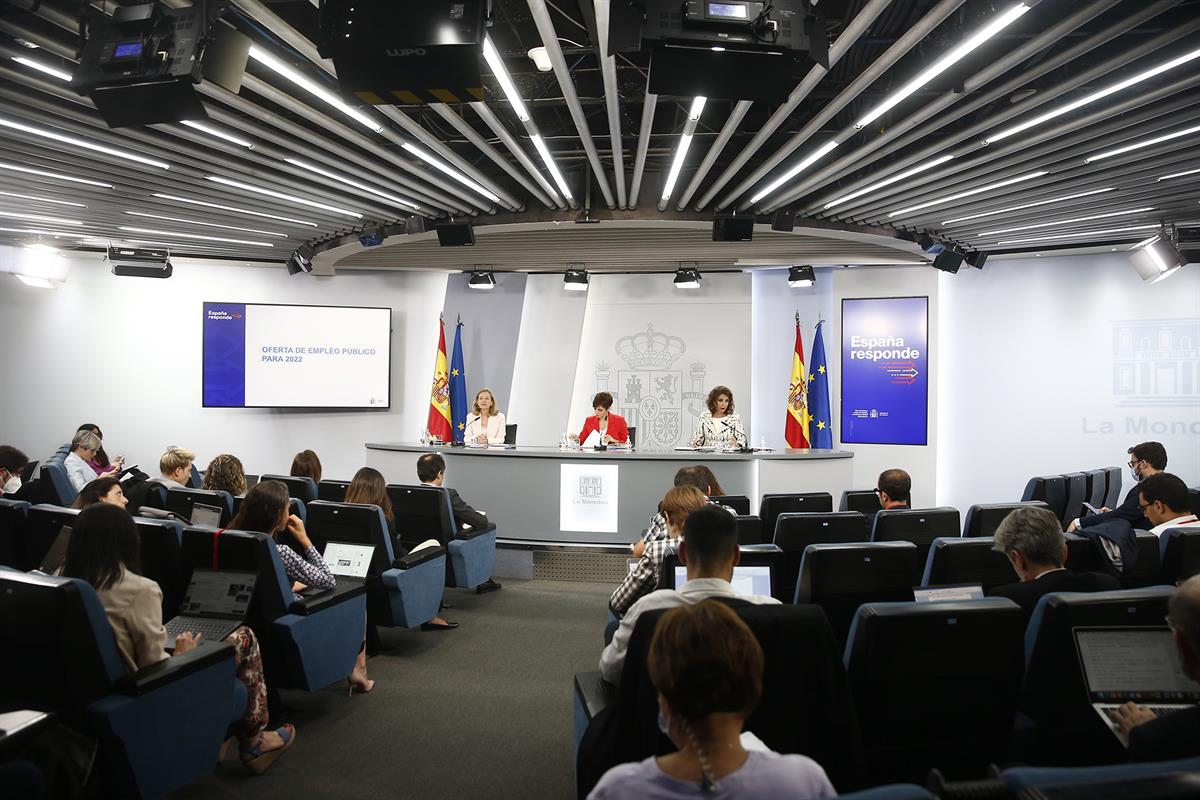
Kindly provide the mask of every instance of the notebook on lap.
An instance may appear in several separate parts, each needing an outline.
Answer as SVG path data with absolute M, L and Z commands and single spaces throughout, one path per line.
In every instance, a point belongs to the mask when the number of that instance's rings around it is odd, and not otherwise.
M 1124 703 L 1131 701 L 1148 708 L 1159 716 L 1195 706 L 1200 700 L 1200 685 L 1186 676 L 1182 671 L 1170 628 L 1165 626 L 1143 627 L 1082 627 L 1074 629 L 1076 645 L 1085 682 L 1093 707 L 1123 745 L 1128 746 L 1128 738 L 1118 730 L 1108 713 Z
M 253 596 L 257 575 L 253 572 L 243 571 L 198 569 L 193 572 L 181 610 L 183 612 L 166 623 L 167 642 L 171 645 L 179 634 L 188 631 L 199 634 L 207 641 L 221 641 L 244 623 Z

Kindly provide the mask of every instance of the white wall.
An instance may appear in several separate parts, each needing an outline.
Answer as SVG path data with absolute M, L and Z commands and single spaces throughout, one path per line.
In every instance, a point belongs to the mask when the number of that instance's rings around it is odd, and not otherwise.
M 4 330 L 4 380 L 0 382 L 0 441 L 20 446 L 31 458 L 42 459 L 70 437 L 81 422 L 100 424 L 110 456 L 122 454 L 154 475 L 164 445 L 176 444 L 196 450 L 201 468 L 217 453 L 234 452 L 251 473 L 288 471 L 293 453 L 308 447 L 320 454 L 327 477 L 347 479 L 364 463 L 363 443 L 375 440 L 416 440 L 425 423 L 436 344 L 436 324 L 446 291 L 446 273 L 386 272 L 344 272 L 335 277 L 289 276 L 282 268 L 207 265 L 191 262 L 177 264 L 174 276 L 166 280 L 117 278 L 96 257 L 73 259 L 66 284 L 54 290 L 28 288 L 6 275 L 0 282 L 0 315 Z M 201 304 L 204 300 L 392 307 L 392 406 L 388 411 L 313 412 L 201 408 Z
M 1200 268 L 1192 264 L 1156 286 L 1141 282 L 1123 253 L 1106 255 L 990 261 L 983 271 L 964 268 L 956 275 L 942 275 L 939 347 L 943 397 L 938 418 L 938 500 L 964 509 L 975 503 L 1017 500 L 1028 477 L 1125 464 L 1127 447 L 1146 440 L 1162 441 L 1169 453 L 1168 469 L 1192 485 L 1200 484 Z M 1145 337 L 1149 350 L 1140 357 L 1122 350 L 1121 336 L 1128 331 L 1136 347 Z M 1121 376 L 1127 367 L 1133 383 L 1123 390 Z

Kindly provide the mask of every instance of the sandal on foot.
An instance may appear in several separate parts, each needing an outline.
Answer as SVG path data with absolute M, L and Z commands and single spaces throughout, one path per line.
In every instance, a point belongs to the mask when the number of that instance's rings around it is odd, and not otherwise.
M 284 743 L 281 747 L 265 752 L 262 749 L 262 739 L 254 748 L 240 748 L 240 756 L 243 764 L 256 774 L 260 774 L 267 770 L 294 742 L 296 737 L 295 728 L 289 723 L 275 730 Z

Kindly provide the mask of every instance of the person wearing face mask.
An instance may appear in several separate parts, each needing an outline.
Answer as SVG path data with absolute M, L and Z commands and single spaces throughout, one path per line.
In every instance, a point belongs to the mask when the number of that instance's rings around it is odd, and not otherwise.
M 726 605 L 712 599 L 670 610 L 658 622 L 648 655 L 648 671 L 659 698 L 659 727 L 678 748 L 677 752 L 611 768 L 588 796 L 590 800 L 633 797 L 655 800 L 708 796 L 716 798 L 820 798 L 837 796 L 822 766 L 806 756 L 745 748 L 741 730 L 762 696 L 764 652 L 748 626 Z
M 1099 513 L 1079 518 L 1071 522 L 1066 531 L 1070 532 L 1115 519 L 1122 519 L 1129 522 L 1134 530 L 1148 530 L 1154 526 L 1147 518 L 1140 504 L 1138 485 L 1133 485 L 1121 504 L 1116 509 L 1102 508 Z M 1129 459 L 1128 466 L 1135 484 L 1165 470 L 1167 466 L 1167 456 L 1164 446 L 1158 442 L 1145 442 L 1128 448 Z
M 20 473 L 28 462 L 27 456 L 17 448 L 10 445 L 0 445 L 0 496 L 14 492 L 20 487 Z

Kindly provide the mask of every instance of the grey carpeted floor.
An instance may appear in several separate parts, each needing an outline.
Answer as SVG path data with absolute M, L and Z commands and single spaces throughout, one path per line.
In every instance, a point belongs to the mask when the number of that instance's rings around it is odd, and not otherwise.
M 485 595 L 447 589 L 445 618 L 462 623 L 457 631 L 429 632 L 380 629 L 384 644 L 392 649 L 369 660 L 369 673 L 378 682 L 372 694 L 348 697 L 344 684 L 313 693 L 283 692 L 297 730 L 297 743 L 265 774 L 253 777 L 232 757 L 211 775 L 173 796 L 180 798 L 405 798 L 565 798 L 573 797 L 572 674 L 597 668 L 610 584 L 505 580 L 502 591 Z

